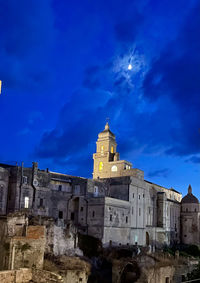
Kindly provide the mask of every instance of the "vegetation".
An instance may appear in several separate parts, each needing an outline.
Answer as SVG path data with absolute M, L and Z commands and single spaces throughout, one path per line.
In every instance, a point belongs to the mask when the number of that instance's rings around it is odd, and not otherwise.
M 176 251 L 178 250 L 179 251 L 181 256 L 188 257 L 192 256 L 195 257 L 199 257 L 200 259 L 200 250 L 198 246 L 194 245 L 178 245 L 180 246 L 176 246 L 170 247 L 172 248 L 166 247 L 164 248 L 164 252 L 168 253 L 174 256 Z

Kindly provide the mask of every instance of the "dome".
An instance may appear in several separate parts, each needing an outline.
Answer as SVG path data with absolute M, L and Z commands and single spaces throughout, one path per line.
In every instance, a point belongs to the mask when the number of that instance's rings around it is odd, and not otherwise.
M 115 136 L 110 130 L 110 128 L 108 122 L 107 122 L 105 126 L 105 128 L 101 133 L 100 131 L 99 135 L 107 133 L 111 134 L 114 138 Z
M 191 185 L 189 185 L 188 190 L 188 194 L 184 197 L 182 199 L 181 203 L 184 204 L 192 203 L 199 204 L 199 202 L 197 198 L 192 194 L 192 190 Z

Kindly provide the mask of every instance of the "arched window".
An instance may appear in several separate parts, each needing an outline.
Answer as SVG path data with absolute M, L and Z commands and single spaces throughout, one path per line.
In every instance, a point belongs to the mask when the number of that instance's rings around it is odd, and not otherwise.
M 99 162 L 99 171 L 102 171 L 103 169 L 103 162 L 101 162 L 103 161 Z
M 117 166 L 115 165 L 114 164 L 111 168 L 112 173 L 113 172 L 117 172 Z

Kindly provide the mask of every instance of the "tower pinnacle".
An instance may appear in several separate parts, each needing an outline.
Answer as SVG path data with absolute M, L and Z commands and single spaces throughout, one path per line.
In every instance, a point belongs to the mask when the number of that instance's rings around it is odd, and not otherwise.
M 190 194 L 192 194 L 192 189 L 191 185 L 189 185 L 188 190 L 188 194 L 192 195 Z
M 105 130 L 109 130 L 110 128 L 108 122 L 106 122 L 105 129 Z

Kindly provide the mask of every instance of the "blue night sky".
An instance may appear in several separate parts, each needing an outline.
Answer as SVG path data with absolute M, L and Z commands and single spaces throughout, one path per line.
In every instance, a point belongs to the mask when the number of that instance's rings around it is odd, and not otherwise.
M 106 117 L 110 117 L 110 126 L 116 137 L 121 158 L 132 162 L 134 167 L 144 170 L 146 179 L 167 187 L 172 187 L 185 194 L 190 182 L 194 192 L 199 198 L 200 178 L 200 18 L 200 2 L 196 0 L 151 0 L 94 0 L 66 0 L 53 1 L 47 0 L 0 0 L 0 78 L 3 82 L 0 100 L 0 122 L 1 126 L 0 153 L 0 161 L 6 163 L 25 162 L 25 166 L 30 166 L 32 161 L 38 161 L 40 168 L 86 177 L 92 177 L 93 162 L 92 155 L 96 148 L 97 134 L 104 129 Z M 132 69 L 128 70 L 128 64 L 132 64 Z

